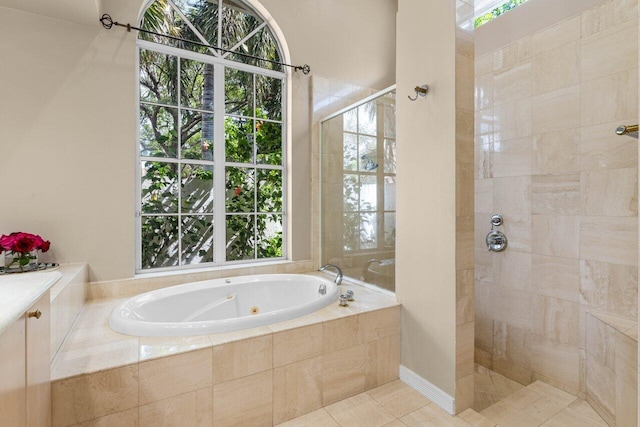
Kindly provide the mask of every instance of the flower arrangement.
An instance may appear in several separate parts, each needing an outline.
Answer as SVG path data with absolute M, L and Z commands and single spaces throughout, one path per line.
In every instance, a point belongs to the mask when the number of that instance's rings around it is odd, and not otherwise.
M 50 242 L 41 238 L 41 236 L 22 232 L 15 232 L 8 235 L 2 235 L 0 238 L 0 252 L 5 251 L 5 271 L 9 271 L 13 270 L 22 272 L 37 269 L 37 250 L 44 252 L 48 251 L 50 247 Z

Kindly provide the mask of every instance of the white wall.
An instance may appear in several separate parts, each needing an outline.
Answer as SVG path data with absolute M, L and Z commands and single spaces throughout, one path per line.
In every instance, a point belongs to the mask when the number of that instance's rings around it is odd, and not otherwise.
M 95 19 L 95 24 L 67 22 L 2 6 L 22 7 L 22 3 L 9 0 L 0 0 L 0 130 L 0 180 L 3 184 L 3 195 L 0 199 L 0 234 L 19 230 L 36 233 L 53 242 L 48 258 L 60 262 L 85 261 L 89 262 L 92 281 L 128 278 L 134 275 L 135 228 L 134 223 L 136 137 L 135 96 L 136 86 L 135 35 L 118 28 L 106 32 Z M 346 3 L 339 0 L 287 2 L 280 0 L 265 0 L 264 4 L 281 27 L 289 44 L 293 63 L 308 63 L 314 73 L 366 86 L 382 88 L 394 82 L 395 46 L 395 0 L 354 0 Z M 292 182 L 293 230 L 292 259 L 311 258 L 311 213 L 309 77 L 296 72 L 293 77 Z M 119 22 L 136 22 L 142 0 L 103 0 L 100 13 L 108 12 Z M 29 1 L 29 10 L 49 11 L 47 0 Z M 42 3 L 42 8 L 34 8 L 34 1 Z

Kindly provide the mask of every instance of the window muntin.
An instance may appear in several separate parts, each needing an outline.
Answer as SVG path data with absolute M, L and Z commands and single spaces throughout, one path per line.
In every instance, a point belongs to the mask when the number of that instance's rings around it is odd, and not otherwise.
M 139 41 L 140 75 L 140 118 L 138 248 L 138 270 L 224 264 L 252 260 L 277 259 L 285 257 L 284 234 L 286 216 L 284 210 L 285 163 L 283 108 L 285 74 L 274 70 L 272 63 L 263 69 L 250 65 L 231 62 L 233 58 L 221 58 L 222 53 L 208 48 L 190 49 L 174 44 L 157 45 L 158 40 L 142 34 Z M 190 32 L 200 41 L 204 38 L 217 47 L 220 37 L 216 30 L 209 39 L 197 31 L 203 21 L 186 23 L 193 13 L 203 14 L 202 5 L 214 14 L 213 23 L 219 18 L 209 2 L 156 0 L 147 10 L 143 25 L 150 25 L 150 12 L 164 11 L 166 19 L 181 27 L 177 30 L 164 22 L 164 31 L 181 36 Z M 257 35 L 270 31 L 266 25 L 254 23 L 256 15 L 251 15 L 249 31 L 237 31 L 224 41 L 240 37 L 233 48 L 241 48 Z M 219 2 L 230 10 L 241 3 Z M 281 57 L 276 48 L 271 57 Z M 270 46 L 277 47 L 271 35 Z M 175 9 L 179 6 L 183 7 L 179 14 Z

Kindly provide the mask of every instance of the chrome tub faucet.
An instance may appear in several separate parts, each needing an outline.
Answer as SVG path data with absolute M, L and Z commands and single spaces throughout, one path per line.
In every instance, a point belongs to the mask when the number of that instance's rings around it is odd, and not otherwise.
M 332 269 L 336 271 L 336 276 L 333 282 L 337 285 L 341 285 L 343 278 L 343 274 L 341 269 L 337 266 L 333 264 L 327 264 L 319 268 L 319 271 L 324 271 L 328 269 Z

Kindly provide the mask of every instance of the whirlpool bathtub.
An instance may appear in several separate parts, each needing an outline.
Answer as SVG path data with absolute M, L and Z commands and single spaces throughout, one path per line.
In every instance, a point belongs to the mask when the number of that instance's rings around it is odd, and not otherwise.
M 324 307 L 338 298 L 338 288 L 335 283 L 316 276 L 296 274 L 266 274 L 201 281 L 169 287 L 137 295 L 117 305 L 110 315 L 109 322 L 111 328 L 120 333 L 138 336 L 181 336 L 200 335 L 234 331 L 283 321 L 309 314 Z M 318 292 L 322 285 L 326 286 L 326 294 Z

